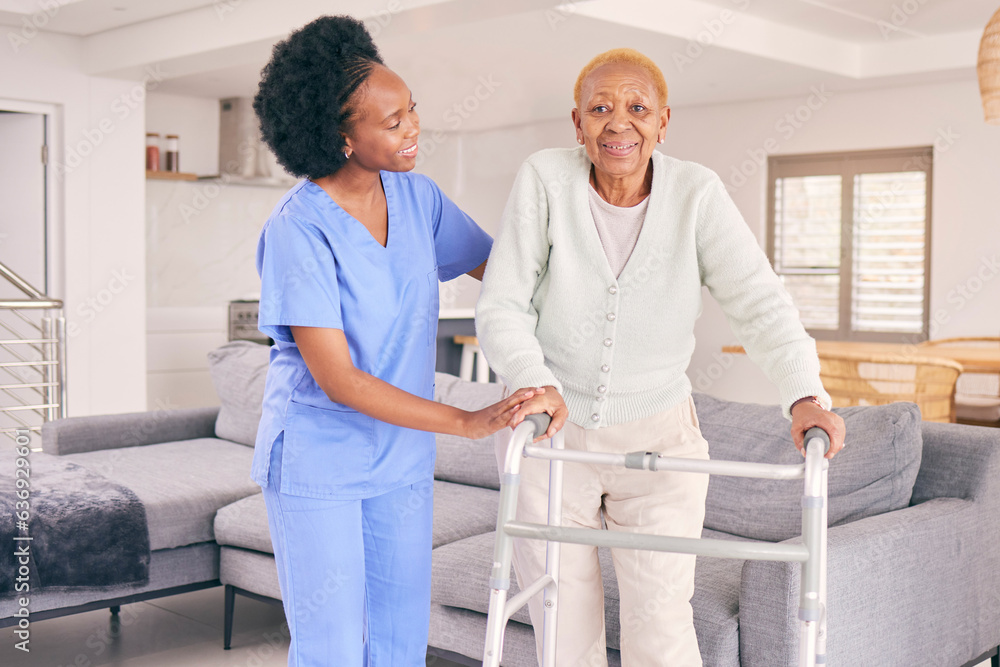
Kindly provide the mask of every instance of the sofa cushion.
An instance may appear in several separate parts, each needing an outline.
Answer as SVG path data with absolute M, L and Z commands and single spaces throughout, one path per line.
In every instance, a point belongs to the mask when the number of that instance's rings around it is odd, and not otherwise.
M 219 509 L 214 520 L 215 539 L 220 545 L 229 546 L 273 554 L 265 503 L 261 493 L 257 493 Z
M 434 485 L 433 548 L 471 536 L 493 531 L 496 525 L 499 494 L 492 490 L 435 480 Z M 215 539 L 219 544 L 268 553 L 273 553 L 263 495 L 258 493 L 223 507 L 216 514 L 214 524 Z
M 696 566 L 695 589 L 692 604 L 701 652 L 705 664 L 721 667 L 739 667 L 738 603 L 743 561 L 698 557 Z M 486 533 L 448 544 L 434 550 L 432 558 L 432 603 L 486 614 L 489 602 L 489 577 L 493 561 L 494 533 Z M 643 609 L 630 610 L 621 618 L 617 582 L 610 550 L 602 548 L 597 550 L 601 566 L 605 600 L 606 639 L 608 648 L 619 648 L 621 623 L 632 624 L 643 622 Z M 523 607 L 513 615 L 512 620 L 530 625 L 527 607 Z M 706 538 L 729 539 L 734 537 L 706 529 L 701 536 Z M 512 574 L 508 598 L 520 592 L 516 579 Z
M 473 660 L 482 660 L 484 649 L 486 615 L 476 612 L 432 603 L 431 607 L 428 645 L 432 647 L 465 656 Z M 507 625 L 504 632 L 502 653 L 503 667 L 538 667 L 533 629 L 529 626 L 512 620 Z M 619 651 L 608 649 L 608 667 L 621 667 Z M 429 657 L 427 665 L 452 665 L 456 663 L 439 661 Z
M 840 408 L 835 411 L 844 418 L 846 426 L 846 446 L 829 464 L 829 525 L 837 525 L 908 506 L 920 463 L 922 447 L 920 412 L 913 403 L 894 403 L 890 405 Z M 707 500 L 705 527 L 751 539 L 781 541 L 801 534 L 801 510 L 802 482 L 711 476 Z M 804 460 L 791 442 L 790 422 L 783 418 L 778 407 L 728 402 L 702 394 L 694 394 L 701 431 L 710 445 L 710 456 L 714 459 L 797 465 Z
M 490 533 L 495 530 L 498 511 L 499 494 L 495 491 L 478 487 L 436 480 L 434 484 L 433 548 L 475 535 Z
M 172 548 L 214 540 L 213 521 L 218 510 L 242 498 L 259 492 L 260 487 L 249 478 L 253 451 L 245 446 L 216 438 L 202 438 L 191 440 L 73 454 L 62 457 L 129 488 L 137 495 L 146 509 L 151 550 Z
M 246 591 L 277 600 L 282 600 L 278 572 L 273 555 L 254 550 L 248 550 L 224 545 L 220 550 L 219 559 L 219 580 L 224 585 L 231 585 Z M 326 594 L 321 588 L 315 594 Z
M 261 416 L 265 384 L 268 368 L 270 347 L 249 341 L 233 341 L 211 351 L 208 355 L 210 374 L 221 405 L 216 423 L 215 436 L 251 447 L 255 445 L 256 435 Z
M 96 600 L 111 600 L 152 593 L 149 597 L 158 597 L 164 590 L 176 587 L 207 583 L 213 585 L 219 578 L 220 547 L 215 542 L 204 542 L 175 549 L 161 549 L 150 553 L 148 582 L 95 588 L 83 587 L 45 589 L 31 588 L 30 610 L 33 615 L 55 609 L 64 610 L 78 606 L 93 605 Z M 0 596 L 0 619 L 16 618 L 14 613 L 19 612 L 18 595 Z M 34 664 L 47 664 L 43 659 L 36 658 Z M 13 664 L 31 664 L 31 658 Z M 67 661 L 49 663 L 70 665 L 74 662 Z M 89 661 L 93 666 L 98 661 Z
M 506 428 L 494 434 L 478 440 L 472 440 L 460 436 L 436 434 L 437 452 L 435 479 L 499 490 L 499 477 L 495 455 L 497 438 L 509 438 L 512 432 Z M 478 410 L 501 400 L 503 393 L 503 385 L 496 383 L 476 383 L 462 380 L 452 375 L 437 372 L 435 380 L 435 401 L 451 405 L 466 410 Z

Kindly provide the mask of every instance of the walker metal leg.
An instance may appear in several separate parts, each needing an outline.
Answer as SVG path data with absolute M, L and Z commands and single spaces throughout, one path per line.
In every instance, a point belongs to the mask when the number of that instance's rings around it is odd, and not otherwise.
M 483 661 L 484 667 L 498 667 L 501 659 L 504 632 L 506 621 L 505 616 L 507 596 L 509 590 L 513 543 L 513 538 L 504 531 L 504 525 L 515 518 L 520 478 L 519 474 L 504 473 L 500 491 L 500 497 L 493 564 L 490 580 L 490 597 L 487 630 Z
M 558 597 L 560 554 L 561 543 L 549 540 L 546 544 L 546 573 L 553 581 L 545 589 L 543 619 L 543 642 L 542 667 L 556 667 L 556 643 L 558 620 Z M 562 526 L 563 470 L 563 460 L 553 459 L 550 463 L 548 524 L 552 526 Z M 559 450 L 564 449 L 564 433 L 560 430 L 552 440 L 552 449 Z
M 808 444 L 805 471 L 805 490 L 802 499 L 802 529 L 803 541 L 811 557 L 802 564 L 801 574 L 799 618 L 802 622 L 800 642 L 800 666 L 805 667 L 815 667 L 818 661 L 820 628 L 825 618 L 825 602 L 822 598 L 824 571 L 822 560 L 823 553 L 825 496 L 823 492 L 823 472 L 821 467 L 823 452 L 818 441 Z M 825 663 L 825 647 L 823 647 L 823 659 Z
M 525 445 L 533 439 L 535 433 L 543 433 L 547 430 L 550 419 L 547 415 L 528 415 L 523 423 L 516 428 L 509 444 L 501 484 L 493 563 L 490 581 L 491 589 L 483 663 L 484 667 L 498 667 L 502 656 L 504 630 L 511 615 L 544 587 L 546 591 L 554 587 L 554 580 L 547 574 L 539 580 L 531 583 L 508 606 L 507 595 L 509 590 L 513 545 L 513 537 L 506 532 L 505 526 L 515 520 L 520 479 L 520 464 Z M 553 561 L 556 565 L 555 571 L 558 575 L 558 549 Z M 559 433 L 557 440 L 561 448 L 563 439 Z M 561 466 L 558 485 L 561 490 Z M 561 513 L 561 504 L 556 509 Z
M 816 664 L 826 664 L 827 622 L 827 541 L 828 519 L 828 469 L 824 466 L 821 475 L 821 496 L 824 501 L 820 521 L 819 559 L 820 575 L 819 597 L 821 613 L 818 628 L 816 652 Z

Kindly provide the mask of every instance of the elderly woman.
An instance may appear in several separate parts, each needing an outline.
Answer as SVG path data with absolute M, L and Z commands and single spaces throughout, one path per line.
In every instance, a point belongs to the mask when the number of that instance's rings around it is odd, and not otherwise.
M 584 67 L 576 82 L 572 116 L 579 148 L 543 150 L 529 157 L 519 170 L 487 268 L 477 309 L 477 335 L 490 363 L 510 391 L 541 386 L 547 390 L 522 404 L 514 423 L 531 413 L 545 412 L 553 416 L 547 437 L 564 427 L 567 449 L 619 452 L 646 450 L 677 457 L 708 458 L 708 446 L 700 432 L 686 372 L 695 344 L 693 329 L 701 307 L 701 288 L 704 284 L 721 305 L 741 342 L 778 388 L 797 448 L 808 428 L 818 425 L 832 435 L 831 457 L 843 446 L 844 428 L 820 382 L 815 343 L 804 330 L 792 303 L 717 175 L 703 165 L 674 159 L 653 149 L 663 141 L 670 116 L 665 79 L 654 62 L 632 49 L 617 49 L 599 55 Z M 580 464 L 565 465 L 563 524 L 578 527 L 607 529 L 697 537 L 701 533 L 708 480 L 704 475 L 613 470 Z M 701 665 L 691 609 L 695 556 L 613 549 L 622 610 L 621 641 L 623 665 L 636 667 Z M 595 547 L 563 545 L 557 645 L 558 665 L 606 665 L 602 581 Z M 546 522 L 548 463 L 533 458 L 523 462 L 518 521 Z M 544 573 L 544 542 L 516 540 L 514 569 L 522 585 Z M 540 642 L 543 603 L 536 595 L 529 609 Z

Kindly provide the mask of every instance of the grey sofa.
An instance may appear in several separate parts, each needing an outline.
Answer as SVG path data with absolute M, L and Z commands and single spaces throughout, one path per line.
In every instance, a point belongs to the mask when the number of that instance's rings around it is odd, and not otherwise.
M 1000 531 L 1000 430 L 920 422 L 914 405 L 898 404 L 886 407 L 841 409 L 849 430 L 848 446 L 830 468 L 829 599 L 829 659 L 838 666 L 943 665 L 958 667 L 994 654 L 1000 641 L 1000 555 L 991 547 Z M 149 585 L 139 589 L 55 594 L 43 603 L 54 613 L 86 603 L 92 608 L 134 596 L 166 594 L 191 586 L 227 585 L 226 643 L 235 618 L 237 593 L 275 601 L 280 597 L 262 498 L 248 475 L 268 350 L 252 343 L 231 343 L 213 352 L 210 362 L 222 409 L 189 410 L 64 420 L 46 425 L 42 447 L 131 486 L 147 502 L 151 539 L 156 535 Z M 433 502 L 435 514 L 430 652 L 470 665 L 479 663 L 485 631 L 487 587 L 496 517 L 498 477 L 493 450 L 498 434 L 478 441 L 439 435 Z M 707 667 L 795 665 L 798 565 L 698 559 L 694 603 L 696 630 Z M 793 538 L 799 527 L 799 484 L 714 477 L 710 485 L 705 536 L 776 541 Z M 699 417 L 713 457 L 776 462 L 798 461 L 777 407 L 735 404 L 696 394 Z M 617 648 L 620 624 L 641 621 L 642 610 L 620 609 L 609 555 L 602 552 L 610 664 L 620 664 Z M 498 400 L 499 385 L 469 383 L 439 373 L 436 399 L 470 409 Z M 535 665 L 533 633 L 522 610 L 507 627 L 504 666 Z M 0 606 L 0 619 L 9 616 L 9 606 Z M 181 506 L 185 493 L 197 502 Z
M 78 464 L 132 490 L 145 506 L 150 548 L 148 583 L 97 587 L 32 590 L 29 598 L 32 621 L 100 608 L 116 609 L 122 604 L 219 585 L 219 546 L 215 540 L 213 524 L 217 510 L 249 495 L 259 493 L 259 488 L 247 476 L 253 452 L 243 445 L 215 437 L 218 408 L 209 408 L 74 418 L 45 423 L 42 432 L 42 452 L 31 453 L 32 468 L 42 468 L 40 458 L 57 457 Z M 16 595 L 0 597 L 0 627 L 15 623 Z

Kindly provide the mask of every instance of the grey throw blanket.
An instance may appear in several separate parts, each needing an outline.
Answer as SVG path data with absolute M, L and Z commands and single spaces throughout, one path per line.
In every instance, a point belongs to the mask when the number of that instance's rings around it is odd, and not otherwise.
M 19 564 L 15 551 L 27 543 L 30 553 L 30 591 L 35 592 L 46 587 L 88 587 L 148 582 L 150 554 L 149 537 L 144 505 L 131 490 L 85 468 L 54 456 L 33 452 L 30 456 L 30 519 L 27 531 L 18 529 L 13 448 L 5 446 L 0 449 L 0 596 L 14 593 Z M 31 542 L 15 541 L 17 535 L 31 535 Z

